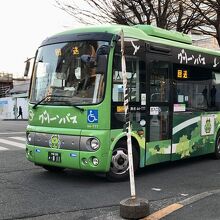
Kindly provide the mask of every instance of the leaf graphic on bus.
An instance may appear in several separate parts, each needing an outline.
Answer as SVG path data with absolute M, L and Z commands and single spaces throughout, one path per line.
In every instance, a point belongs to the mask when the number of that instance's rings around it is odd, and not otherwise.
M 190 142 L 187 137 L 188 136 L 184 135 L 180 138 L 180 142 L 176 145 L 176 153 L 181 155 L 181 158 L 184 158 L 190 156 L 190 152 L 192 152 L 192 145 L 191 148 L 189 142 L 190 144 Z

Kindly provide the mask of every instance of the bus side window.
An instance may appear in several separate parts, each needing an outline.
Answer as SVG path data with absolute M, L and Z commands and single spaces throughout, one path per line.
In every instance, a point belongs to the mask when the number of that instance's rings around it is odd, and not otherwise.
M 210 111 L 217 107 L 216 102 L 212 103 L 211 90 L 217 81 L 212 79 L 215 78 L 212 73 L 210 69 L 207 69 L 199 67 L 182 65 L 174 65 L 174 87 L 173 96 L 174 104 L 181 104 L 185 106 L 185 111 L 199 111 L 203 110 L 205 111 L 210 110 Z M 187 75 L 183 75 L 184 71 Z
M 140 100 L 139 89 L 139 82 L 140 84 L 139 77 L 139 63 L 136 57 L 132 58 L 128 57 L 126 61 L 127 81 L 127 85 L 129 92 L 129 101 L 138 101 Z M 123 81 L 121 67 L 121 63 L 120 61 L 116 61 L 118 62 L 113 71 L 113 101 L 118 102 L 123 102 L 124 99 L 123 94 Z M 121 58 L 122 57 L 117 57 L 116 60 L 120 60 Z
M 169 99 L 169 89 L 168 70 L 168 64 L 164 62 L 153 62 L 151 77 L 150 82 L 150 101 L 153 102 L 167 102 Z
M 213 75 L 212 79 L 213 77 L 212 83 L 212 87 L 210 91 L 211 101 L 211 107 L 215 109 L 216 110 L 220 110 L 220 73 L 218 72 L 213 72 L 212 75 Z
M 134 40 L 132 43 L 132 39 L 125 39 L 125 55 L 126 65 L 127 81 L 127 85 L 129 97 L 129 102 L 130 118 L 132 122 L 133 128 L 137 128 L 136 124 L 140 125 L 140 122 L 142 119 L 145 120 L 145 110 L 141 109 L 141 103 L 146 95 L 146 74 L 145 51 L 145 43 L 140 41 Z M 120 42 L 116 45 L 113 64 L 112 89 L 112 128 L 122 128 L 125 122 L 124 109 L 123 110 L 124 95 L 123 91 L 124 87 L 121 67 L 121 47 Z M 133 45 L 139 45 L 137 52 Z

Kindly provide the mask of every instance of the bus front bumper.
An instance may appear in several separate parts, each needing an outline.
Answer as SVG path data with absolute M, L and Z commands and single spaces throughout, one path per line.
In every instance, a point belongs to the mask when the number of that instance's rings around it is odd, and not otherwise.
M 26 148 L 26 158 L 37 165 L 44 165 L 61 167 L 73 169 L 77 169 L 98 172 L 106 172 L 108 171 L 108 167 L 106 162 L 108 161 L 108 154 L 97 155 L 96 153 L 92 152 L 75 151 L 71 150 L 53 149 L 49 148 L 27 145 Z

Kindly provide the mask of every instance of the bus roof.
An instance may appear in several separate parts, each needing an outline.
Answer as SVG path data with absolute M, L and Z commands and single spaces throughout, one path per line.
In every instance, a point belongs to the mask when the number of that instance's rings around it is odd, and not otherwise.
M 78 28 L 59 33 L 51 37 L 57 37 L 61 35 L 66 35 L 73 34 L 99 32 L 102 33 L 119 34 L 123 28 L 124 36 L 134 38 L 151 42 L 158 43 L 165 45 L 170 46 L 192 50 L 203 53 L 206 53 L 215 55 L 220 56 L 220 51 L 214 50 L 213 50 L 192 45 L 192 40 L 190 36 L 176 31 L 171 31 L 149 25 L 139 25 L 131 26 L 112 24 L 108 24 L 110 25 L 96 25 L 86 26 Z

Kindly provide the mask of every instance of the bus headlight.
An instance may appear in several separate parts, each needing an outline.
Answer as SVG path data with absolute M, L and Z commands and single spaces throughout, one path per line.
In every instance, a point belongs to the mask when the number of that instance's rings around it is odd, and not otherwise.
M 80 140 L 80 151 L 87 151 L 91 152 L 95 151 L 99 149 L 101 144 L 100 143 L 99 139 L 95 137 L 82 136 Z
M 29 145 L 35 145 L 34 140 L 35 142 L 35 134 L 36 133 L 27 131 L 26 134 L 26 143 Z
M 26 134 L 26 138 L 27 144 L 30 144 L 32 141 L 32 137 L 31 133 L 27 132 Z
M 100 146 L 99 140 L 95 138 L 92 138 L 90 141 L 90 146 L 93 150 L 97 150 Z

